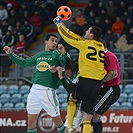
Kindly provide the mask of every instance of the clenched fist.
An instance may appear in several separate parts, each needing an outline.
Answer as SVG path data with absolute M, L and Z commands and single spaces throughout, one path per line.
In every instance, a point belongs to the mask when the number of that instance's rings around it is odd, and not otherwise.
M 63 55 L 67 54 L 66 53 L 66 51 L 63 45 L 62 44 L 58 44 L 58 51 Z
M 10 54 L 11 52 L 11 48 L 8 46 L 4 46 L 3 50 L 7 53 L 5 54 Z

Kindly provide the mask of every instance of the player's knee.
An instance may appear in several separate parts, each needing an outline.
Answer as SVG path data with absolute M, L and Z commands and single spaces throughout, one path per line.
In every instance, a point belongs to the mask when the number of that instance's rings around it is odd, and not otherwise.
M 96 114 L 93 115 L 93 120 L 100 120 L 101 116 L 102 115 L 100 115 L 96 113 Z

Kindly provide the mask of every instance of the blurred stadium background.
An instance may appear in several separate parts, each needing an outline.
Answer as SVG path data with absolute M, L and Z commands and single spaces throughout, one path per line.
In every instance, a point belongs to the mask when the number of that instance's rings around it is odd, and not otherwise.
M 123 133 L 132 133 L 133 131 L 132 124 L 131 124 L 133 116 L 133 57 L 131 59 L 131 53 L 133 53 L 133 4 L 132 0 L 118 0 L 114 1 L 110 0 L 102 0 L 104 6 L 100 7 L 100 0 L 95 1 L 91 0 L 52 0 L 32 0 L 34 1 L 26 0 L 4 0 L 0 2 L 0 6 L 4 6 L 2 8 L 6 10 L 8 15 L 7 18 L 2 20 L 0 14 L 0 31 L 4 33 L 0 35 L 0 133 L 26 133 L 26 122 L 27 118 L 26 113 L 26 104 L 27 96 L 30 90 L 31 84 L 31 78 L 34 71 L 36 67 L 32 67 L 23 68 L 18 66 L 10 60 L 7 56 L 2 50 L 3 45 L 7 45 L 6 43 L 12 41 L 4 38 L 9 27 L 12 27 L 10 31 L 15 31 L 14 27 L 19 18 L 20 17 L 11 17 L 10 13 L 13 9 L 18 16 L 23 10 L 23 16 L 28 12 L 30 18 L 36 10 L 41 14 L 42 20 L 42 25 L 41 30 L 35 30 L 39 28 L 34 27 L 32 32 L 31 41 L 27 40 L 26 36 L 21 30 L 21 32 L 25 37 L 25 41 L 29 41 L 28 42 L 24 51 L 18 55 L 24 58 L 30 57 L 36 53 L 44 49 L 44 38 L 48 33 L 52 33 L 56 34 L 59 38 L 59 43 L 62 43 L 66 46 L 67 50 L 70 54 L 72 59 L 77 59 L 78 55 L 78 50 L 70 47 L 64 42 L 62 40 L 59 35 L 55 26 L 52 22 L 53 19 L 56 15 L 56 11 L 60 5 L 67 5 L 71 8 L 73 15 L 71 19 L 64 22 L 68 28 L 72 23 L 73 17 L 77 17 L 79 9 L 83 11 L 83 15 L 85 19 L 84 24 L 80 27 L 84 28 L 82 36 L 84 34 L 84 30 L 90 25 L 92 24 L 96 24 L 106 31 L 103 32 L 103 38 L 108 40 L 104 38 L 107 33 L 107 29 L 112 29 L 113 22 L 115 22 L 115 17 L 120 17 L 124 24 L 124 27 L 121 33 L 115 34 L 117 39 L 115 41 L 109 40 L 113 44 L 108 49 L 115 53 L 118 58 L 120 64 L 121 70 L 121 93 L 120 97 L 116 103 L 111 106 L 109 111 L 103 117 L 104 128 L 103 132 L 106 133 L 114 132 Z M 39 118 L 38 123 L 38 133 L 48 132 L 55 133 L 57 132 L 51 119 L 42 111 Z M 61 85 L 57 91 L 59 97 L 61 113 L 64 121 L 65 119 L 67 103 L 67 93 Z M 106 14 L 105 18 L 101 16 L 102 18 L 110 20 L 110 28 L 108 25 L 106 29 L 103 28 L 107 26 L 103 24 L 103 20 L 97 23 L 96 21 L 101 14 L 96 13 L 96 10 L 100 12 L 101 10 L 105 10 Z M 112 16 L 108 11 L 109 7 L 109 2 L 113 2 L 112 10 L 116 10 L 116 15 Z M 23 17 L 20 28 L 22 27 L 25 20 L 28 20 L 31 24 L 31 20 L 26 17 Z M 6 28 L 6 32 L 3 32 L 3 23 L 6 19 L 7 24 Z M 46 16 L 47 11 L 49 13 L 51 10 L 50 17 Z M 89 14 L 91 11 L 96 15 L 92 16 Z M 127 23 L 127 19 L 131 19 L 131 23 Z M 14 40 L 14 44 L 12 46 L 12 50 L 14 47 L 16 42 Z M 15 39 L 15 35 L 13 32 L 12 35 Z M 131 37 L 128 37 L 129 33 L 131 34 Z M 16 20 L 14 24 L 12 20 Z M 127 31 L 131 29 L 131 33 Z M 122 2 L 125 3 L 123 7 Z M 0 9 L 0 13 L 2 11 L 1 7 Z M 91 24 L 90 24 L 89 20 L 91 20 Z M 19 33 L 21 28 L 17 32 Z M 80 131 L 80 127 L 77 131 Z M 88 17 L 86 14 L 88 12 Z M 130 63 L 132 66 L 129 66 Z M 90 5 L 93 4 L 93 6 Z

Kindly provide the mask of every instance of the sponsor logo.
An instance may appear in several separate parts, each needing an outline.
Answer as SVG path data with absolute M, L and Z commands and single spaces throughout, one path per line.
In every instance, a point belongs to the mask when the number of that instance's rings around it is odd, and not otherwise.
M 119 127 L 103 127 L 103 132 L 107 132 L 105 133 L 110 132 L 108 133 L 114 132 L 112 133 L 117 132 L 119 133 Z
M 48 70 L 49 66 L 49 64 L 48 63 L 43 61 L 44 62 L 40 62 L 37 66 L 36 68 L 40 71 L 42 72 Z
M 101 119 L 102 119 L 102 123 L 107 123 L 105 122 L 112 123 L 131 123 L 133 118 L 133 116 L 128 116 L 123 114 L 117 115 L 114 113 L 110 113 L 109 119 L 107 116 L 103 115 Z
M 41 114 L 38 119 L 38 125 L 41 130 L 45 132 L 50 132 L 54 130 L 55 129 L 55 125 L 51 117 L 45 112 Z
M 26 120 L 16 120 L 14 123 L 11 118 L 0 118 L 0 127 L 9 127 L 7 126 L 16 127 L 26 127 Z

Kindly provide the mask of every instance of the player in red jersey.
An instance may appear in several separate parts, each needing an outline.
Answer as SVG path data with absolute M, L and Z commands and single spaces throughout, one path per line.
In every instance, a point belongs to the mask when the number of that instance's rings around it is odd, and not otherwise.
M 93 126 L 94 133 L 102 133 L 102 123 L 100 119 L 103 114 L 108 110 L 111 105 L 117 101 L 120 95 L 120 86 L 119 88 L 120 80 L 120 68 L 118 60 L 114 53 L 111 52 L 107 50 L 107 45 L 105 41 L 101 39 L 99 40 L 104 44 L 105 50 L 105 68 L 107 72 L 107 73 L 104 79 L 103 78 L 102 87 L 99 95 L 99 99 L 95 107 L 95 114 L 94 114 L 92 122 Z

